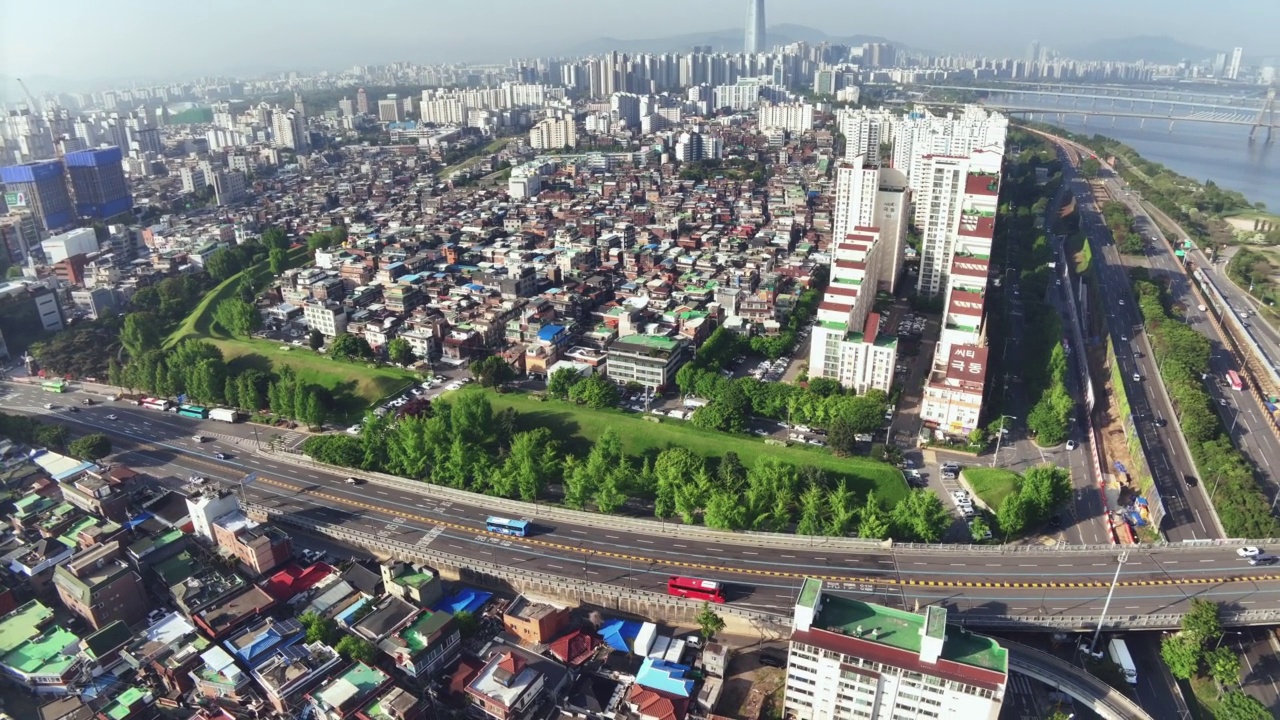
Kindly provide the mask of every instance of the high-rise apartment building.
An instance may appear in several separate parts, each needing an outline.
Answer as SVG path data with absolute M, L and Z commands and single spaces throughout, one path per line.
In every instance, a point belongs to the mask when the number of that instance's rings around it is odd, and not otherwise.
M 1232 51 L 1229 63 L 1226 72 L 1226 78 L 1232 80 L 1239 80 L 1242 60 L 1243 51 L 1243 47 L 1235 47 Z
M 30 210 L 46 233 L 57 232 L 71 225 L 75 219 L 75 210 L 68 192 L 62 160 L 50 160 L 0 168 L 0 182 L 4 182 L 6 203 L 10 208 Z
M 748 54 L 767 52 L 766 39 L 766 27 L 765 4 L 764 0 L 749 0 L 745 30 L 744 52 Z
M 539 122 L 530 130 L 529 137 L 530 146 L 535 150 L 569 148 L 576 147 L 577 141 L 576 126 L 572 117 L 565 118 L 548 118 Z
M 9 264 L 16 266 L 25 265 L 32 254 L 40 255 L 40 242 L 44 237 L 33 213 L 16 208 L 5 216 L 0 216 L 0 256 L 8 260 Z
M 814 129 L 814 106 L 807 103 L 797 103 L 781 104 L 765 103 L 758 108 L 758 125 L 761 130 L 774 129 L 781 129 L 793 133 L 802 133 Z
M 795 608 L 789 650 L 784 700 L 787 715 L 798 720 L 930 720 L 946 718 L 997 720 L 1008 681 L 1008 651 L 995 640 L 947 624 L 947 609 L 930 605 L 922 615 L 824 593 L 821 581 L 811 578 L 804 581 Z
M 106 220 L 132 209 L 133 201 L 123 169 L 123 156 L 120 147 L 91 149 L 68 153 L 64 158 L 75 201 L 76 212 L 81 217 L 99 220 Z
M 835 214 L 832 231 L 830 278 L 826 293 L 819 307 L 810 347 L 810 375 L 834 379 L 861 394 L 872 388 L 890 392 L 896 362 L 897 338 L 881 331 L 880 315 L 872 311 L 878 291 L 892 292 L 901 268 L 902 244 L 905 237 L 909 195 L 904 174 L 891 168 L 882 168 L 859 155 L 837 167 Z
M 402 117 L 402 104 L 396 94 L 390 94 L 385 98 L 378 101 L 378 114 L 380 122 L 399 122 Z
M 356 100 L 356 111 L 361 115 L 365 115 L 369 114 L 369 103 L 367 94 L 365 89 L 362 87 L 357 89 Z

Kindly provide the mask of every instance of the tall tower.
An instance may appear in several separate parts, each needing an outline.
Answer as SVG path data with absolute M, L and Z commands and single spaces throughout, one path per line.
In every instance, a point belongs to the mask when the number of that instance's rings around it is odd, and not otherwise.
M 766 51 L 766 21 L 764 0 L 749 0 L 749 4 L 746 24 L 744 52 L 750 54 Z
M 1235 47 L 1232 52 L 1230 57 L 1230 61 L 1226 71 L 1226 78 L 1232 80 L 1239 80 L 1240 71 L 1241 67 L 1243 50 L 1241 47 Z

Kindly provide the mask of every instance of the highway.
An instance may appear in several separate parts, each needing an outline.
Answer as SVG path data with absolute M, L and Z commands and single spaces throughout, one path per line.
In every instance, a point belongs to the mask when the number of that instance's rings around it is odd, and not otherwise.
M 278 455 L 254 453 L 251 427 L 190 419 L 110 401 L 72 413 L 64 409 L 86 397 L 81 393 L 51 396 L 34 387 L 8 385 L 0 401 L 8 410 L 55 417 L 83 431 L 101 431 L 116 439 L 119 461 L 155 477 L 199 475 L 235 487 L 248 472 L 257 478 L 244 487 L 246 498 L 310 521 L 340 523 L 352 529 L 429 549 L 577 578 L 663 593 L 667 576 L 680 574 L 720 580 L 728 585 L 729 601 L 758 609 L 789 613 L 803 576 L 827 579 L 841 594 L 898 607 L 938 604 L 948 607 L 961 622 L 995 627 L 1012 622 L 1036 626 L 1055 617 L 1085 618 L 1076 624 L 1084 628 L 1101 612 L 1119 552 L 1111 548 L 1030 552 L 976 551 L 957 546 L 847 550 L 817 542 L 811 547 L 775 548 L 737 536 L 698 541 L 662 532 L 658 523 L 647 523 L 641 531 L 615 530 L 598 516 L 583 515 L 582 522 L 544 523 L 532 538 L 494 536 L 482 530 L 491 505 L 483 496 L 466 503 L 443 499 L 427 484 L 419 494 L 373 483 L 352 486 L 343 482 L 347 474 L 291 465 Z M 1223 602 L 1229 611 L 1268 611 L 1280 606 L 1280 569 L 1250 567 L 1228 547 L 1131 549 L 1111 602 L 1109 620 L 1149 621 L 1149 616 L 1180 612 L 1192 596 Z M 197 444 L 190 438 L 198 433 L 213 439 Z M 230 457 L 216 460 L 218 451 Z
M 1187 324 L 1207 337 L 1211 343 L 1210 374 L 1206 386 L 1224 425 L 1229 431 L 1234 445 L 1242 451 L 1254 465 L 1267 483 L 1273 496 L 1280 490 L 1276 483 L 1277 464 L 1280 460 L 1280 441 L 1273 432 L 1264 411 L 1250 394 L 1233 390 L 1224 380 L 1227 371 L 1240 369 L 1218 329 L 1198 308 L 1199 302 L 1192 290 L 1191 283 L 1180 267 L 1180 261 L 1172 252 L 1159 225 L 1147 214 L 1145 206 L 1127 191 L 1122 181 L 1110 175 L 1106 180 L 1113 196 L 1122 200 L 1134 215 L 1135 229 L 1147 239 L 1156 238 L 1144 259 L 1135 258 L 1131 263 L 1148 267 L 1154 279 L 1165 281 L 1173 300 L 1185 307 Z M 1212 478 L 1200 478 L 1205 481 L 1201 491 L 1212 493 Z M 1239 292 L 1238 288 L 1221 278 L 1215 278 L 1219 288 L 1227 285 Z M 1266 323 L 1251 323 L 1252 330 Z M 1118 257 L 1112 244 L 1110 256 Z M 1157 381 L 1157 376 L 1152 375 L 1152 382 Z

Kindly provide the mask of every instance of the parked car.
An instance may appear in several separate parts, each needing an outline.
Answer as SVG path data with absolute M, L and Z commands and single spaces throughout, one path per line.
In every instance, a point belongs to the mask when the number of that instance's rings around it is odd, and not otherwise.
M 769 654 L 761 654 L 759 658 L 759 662 L 762 666 L 777 668 L 782 668 L 786 666 L 786 659 L 778 656 Z

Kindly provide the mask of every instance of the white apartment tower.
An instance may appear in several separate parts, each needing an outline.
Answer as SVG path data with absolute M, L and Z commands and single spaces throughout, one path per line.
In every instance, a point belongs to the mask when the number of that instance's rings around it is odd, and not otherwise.
M 814 126 L 814 106 L 806 103 L 777 104 L 765 103 L 758 108 L 758 126 L 761 130 L 776 129 L 781 129 L 791 133 L 802 133 L 812 130 Z
M 1227 68 L 1226 75 L 1227 79 L 1234 80 L 1239 80 L 1242 61 L 1243 47 L 1235 47 L 1232 51 L 1229 64 Z
M 948 625 L 945 607 L 928 606 L 924 615 L 892 609 L 824 593 L 821 581 L 810 578 L 803 583 L 795 608 L 789 651 L 784 703 L 788 715 L 799 720 L 933 720 L 937 719 L 998 720 L 1008 680 L 1008 651 L 994 639 Z
M 571 116 L 566 118 L 548 118 L 539 122 L 530 130 L 529 137 L 530 146 L 536 150 L 571 148 L 576 147 L 577 139 L 575 122 Z
M 880 315 L 873 311 L 877 292 L 892 292 L 901 266 L 902 243 L 905 236 L 909 194 L 903 174 L 894 170 L 865 164 L 861 155 L 837 168 L 836 199 L 829 284 L 818 312 L 811 343 L 810 375 L 834 379 L 860 393 L 873 389 L 890 392 L 897 351 L 897 338 L 880 332 Z
M 845 139 L 845 159 L 850 160 L 855 157 L 862 156 L 879 160 L 881 156 L 881 146 L 892 142 L 894 137 L 895 115 L 886 109 L 871 110 L 846 110 L 839 115 L 839 128 Z

